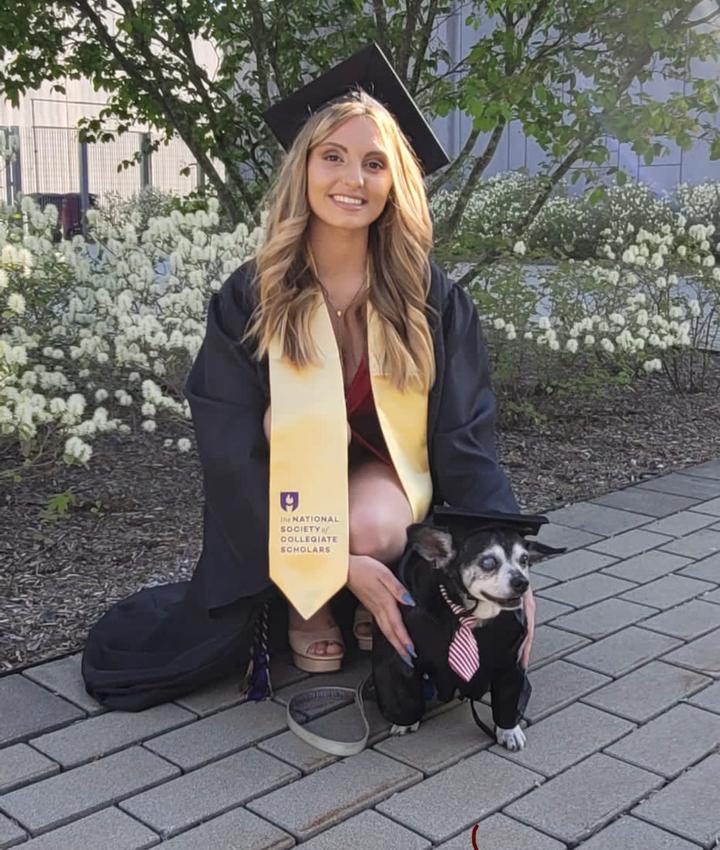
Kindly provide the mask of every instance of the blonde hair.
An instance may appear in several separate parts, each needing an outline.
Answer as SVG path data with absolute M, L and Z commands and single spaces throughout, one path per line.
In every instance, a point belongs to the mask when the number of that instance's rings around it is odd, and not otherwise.
M 384 211 L 369 227 L 368 241 L 369 289 L 367 294 L 381 322 L 384 351 L 380 353 L 383 372 L 401 392 L 415 379 L 426 392 L 435 381 L 435 364 L 431 332 L 425 310 L 438 314 L 434 307 L 427 305 L 431 274 L 429 256 L 432 245 L 432 226 L 421 168 L 410 145 L 390 111 L 360 88 L 323 107 L 307 120 L 283 161 L 277 177 L 263 200 L 267 209 L 264 242 L 255 254 L 255 276 L 253 282 L 258 300 L 243 338 L 255 341 L 255 357 L 259 360 L 267 354 L 271 338 L 279 333 L 284 355 L 297 367 L 318 363 L 317 350 L 310 334 L 310 320 L 318 289 L 306 233 L 312 212 L 307 199 L 307 162 L 311 151 L 342 123 L 354 116 L 368 116 L 376 125 L 386 153 L 393 182 Z

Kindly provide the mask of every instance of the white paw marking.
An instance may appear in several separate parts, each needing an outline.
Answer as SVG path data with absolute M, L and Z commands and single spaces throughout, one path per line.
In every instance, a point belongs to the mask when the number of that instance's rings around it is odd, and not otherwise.
M 526 737 L 518 725 L 510 729 L 504 729 L 500 727 L 496 727 L 496 738 L 497 742 L 509 750 L 514 751 L 522 750 L 525 746 L 526 742 Z
M 420 721 L 418 721 L 413 724 L 405 726 L 394 724 L 391 726 L 390 733 L 392 735 L 403 735 L 417 731 L 420 725 Z

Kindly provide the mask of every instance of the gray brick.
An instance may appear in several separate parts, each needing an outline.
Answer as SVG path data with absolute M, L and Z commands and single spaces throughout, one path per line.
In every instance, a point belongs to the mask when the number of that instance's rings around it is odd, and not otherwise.
M 660 661 L 653 661 L 592 693 L 584 698 L 585 702 L 640 723 L 644 722 L 668 708 L 676 702 L 694 693 L 711 682 L 709 678 Z
M 583 607 L 607 598 L 636 588 L 636 584 L 600 573 L 594 573 L 553 586 L 542 591 L 537 595 L 577 608 Z
M 541 782 L 540 776 L 501 757 L 483 751 L 407 790 L 394 796 L 377 806 L 378 810 L 436 843 L 446 840 L 462 830 L 468 830 L 478 821 L 497 811 Z
M 713 846 L 720 830 L 720 784 L 717 779 L 720 774 L 720 754 L 714 754 L 709 756 L 698 765 L 692 768 L 633 810 L 633 814 L 670 831 L 684 836 L 708 848 Z
M 142 850 L 159 844 L 159 837 L 147 828 L 116 808 L 107 808 L 36 838 L 23 845 L 23 850 L 100 850 Z
M 23 841 L 26 837 L 26 833 L 19 826 L 0 813 L 0 850 L 14 846 Z
M 610 747 L 606 748 L 606 752 L 639 766 L 671 778 L 715 749 L 720 742 L 720 716 L 686 704 L 678 704 L 664 714 L 641 727 Z
M 709 529 L 702 529 L 702 530 L 694 532 L 684 537 L 662 545 L 662 550 L 672 552 L 687 557 L 699 559 L 707 557 L 720 551 L 720 532 Z
M 477 830 L 475 834 L 476 846 L 480 848 L 496 848 L 496 850 L 564 850 L 564 845 L 545 835 L 500 813 L 497 813 L 477 824 Z M 449 841 L 439 846 L 436 850 L 469 850 L 472 833 L 467 830 Z
M 619 558 L 627 558 L 666 544 L 674 542 L 669 537 L 640 529 L 634 529 L 592 544 L 591 549 Z
M 0 717 L 3 721 L 0 725 L 0 746 L 29 738 L 41 732 L 57 728 L 85 716 L 83 712 L 75 706 L 58 697 L 21 675 L 17 674 L 0 679 Z
M 199 823 L 244 804 L 250 799 L 292 781 L 300 775 L 297 771 L 272 757 L 253 749 L 247 749 L 175 779 L 149 791 L 137 795 L 120 803 L 120 807 L 165 837 L 170 837 Z
M 566 660 L 613 677 L 620 676 L 677 647 L 680 643 L 677 639 L 632 626 L 628 628 L 602 639 L 567 656 Z
M 507 808 L 506 813 L 563 841 L 570 843 L 577 842 L 599 828 L 625 809 L 662 783 L 661 777 L 602 754 L 596 754 L 561 774 Z
M 554 622 L 554 626 L 576 632 L 591 638 L 601 638 L 643 619 L 654 613 L 655 609 L 618 599 L 609 599 L 594 604 L 585 608 L 560 617 Z
M 720 682 L 716 682 L 703 690 L 697 693 L 687 701 L 695 705 L 720 714 Z
M 403 736 L 391 736 L 375 746 L 376 750 L 420 770 L 427 775 L 438 772 L 490 745 L 492 741 L 477 727 L 472 717 L 469 705 L 461 705 L 454 709 L 428 721 L 422 722 L 418 732 Z
M 286 833 L 242 808 L 237 808 L 230 811 L 162 843 L 161 850 L 286 850 L 296 845 L 294 839 Z
M 664 656 L 664 660 L 703 673 L 717 677 L 720 673 L 720 629 L 716 630 L 677 649 Z
M 678 572 L 680 575 L 692 577 L 707 581 L 716 584 L 720 583 L 720 552 L 691 564 Z
M 588 639 L 570 632 L 567 632 L 549 625 L 540 625 L 535 631 L 530 660 L 530 668 L 534 669 L 550 661 L 563 656 L 572 651 L 588 643 Z
M 148 740 L 145 745 L 148 749 L 188 771 L 228 755 L 250 745 L 254 742 L 278 733 L 286 728 L 285 707 L 265 701 L 245 703 L 197 721 L 189 725 Z
M 669 475 L 663 475 L 656 478 L 650 478 L 635 485 L 640 490 L 658 490 L 662 493 L 674 493 L 678 496 L 688 496 L 692 499 L 710 499 L 720 495 L 720 481 L 714 481 L 709 478 L 701 478 L 672 471 Z
M 26 744 L 22 743 L 0 749 L 0 795 L 19 787 L 57 773 L 60 769 L 58 765 Z
M 302 845 L 303 850 L 349 850 L 360 847 L 364 850 L 388 850 L 388 848 L 402 848 L 402 850 L 428 850 L 432 847 L 429 841 L 386 818 L 375 811 L 366 811 L 351 818 L 343 823 L 324 832 Z
M 234 706 L 240 703 L 245 698 L 239 689 L 240 677 L 237 673 L 212 684 L 174 701 L 178 704 L 203 717 Z M 308 679 L 308 674 L 297 669 L 288 659 L 285 655 L 273 656 L 271 660 L 271 678 L 274 690 L 278 690 L 288 685 Z
M 81 708 L 89 715 L 95 715 L 105 712 L 105 708 L 101 705 L 86 692 L 81 673 L 81 652 L 24 670 L 23 675 Z
M 628 721 L 580 703 L 575 703 L 537 723 L 533 723 L 527 732 L 528 744 L 524 750 L 511 752 L 496 744 L 489 751 L 502 756 L 550 778 L 632 731 L 636 727 Z
M 712 592 L 706 594 L 702 597 L 703 601 L 710 602 L 714 604 L 720 604 L 720 588 Z
M 696 500 L 683 496 L 668 494 L 656 491 L 642 490 L 632 487 L 600 496 L 591 500 L 591 504 L 599 504 L 623 510 L 646 514 L 656 517 L 664 517 L 683 510 L 695 504 Z
M 713 589 L 713 584 L 695 579 L 674 575 L 669 575 L 622 594 L 620 598 L 664 610 L 671 608 L 694 597 Z
M 258 743 L 257 748 L 287 763 L 296 768 L 304 774 L 308 774 L 337 761 L 337 757 L 328 754 L 306 743 L 291 731 L 286 731 L 279 735 L 274 736 Z
M 531 576 L 531 584 L 533 591 L 538 591 L 556 584 L 559 583 L 554 579 L 534 572 Z
M 627 850 L 697 850 L 697 846 L 665 831 L 630 816 L 623 816 L 602 830 L 587 841 L 578 846 L 584 850 L 618 850 L 618 848 L 627 848 Z
M 305 840 L 351 816 L 419 780 L 422 774 L 394 760 L 372 751 L 366 750 L 356 756 L 333 764 L 306 777 L 288 787 L 282 788 L 249 803 L 248 808 L 294 835 L 298 839 Z
M 692 600 L 676 607 L 645 620 L 642 624 L 643 628 L 653 630 L 685 640 L 695 638 L 720 626 L 720 606 L 714 605 L 703 600 Z
M 687 475 L 720 480 L 720 460 L 712 460 L 688 468 L 682 471 Z
M 532 571 L 561 581 L 572 579 L 601 569 L 615 563 L 615 558 L 585 549 L 572 552 L 543 561 L 532 567 Z
M 569 551 L 583 547 L 599 539 L 601 535 L 563 525 L 559 525 L 552 523 L 542 526 L 537 537 L 539 541 L 551 546 L 558 547 L 565 547 Z
M 652 521 L 654 517 L 650 515 L 630 512 L 588 502 L 579 502 L 564 508 L 546 513 L 550 522 L 568 526 L 603 536 L 607 536 L 620 533 Z
M 693 506 L 693 510 L 701 513 L 714 516 L 715 518 L 720 517 L 720 497 L 712 499 Z
M 621 561 L 603 569 L 602 573 L 611 575 L 642 584 L 652 581 L 691 563 L 690 559 L 660 550 L 651 550 L 642 554 Z
M 570 606 L 544 598 L 537 596 L 536 601 L 535 625 L 539 626 L 573 610 Z
M 556 660 L 544 666 L 531 675 L 532 693 L 525 715 L 530 722 L 534 723 L 551 713 L 556 711 L 611 680 L 607 676 L 570 664 L 563 660 Z
M 681 537 L 705 527 L 710 526 L 717 518 L 704 515 L 693 510 L 679 512 L 675 514 L 668 516 L 642 527 L 642 530 L 659 533 L 677 538 Z
M 285 687 L 275 689 L 275 700 L 285 705 L 292 696 L 309 688 L 332 687 L 344 687 L 355 688 L 370 672 L 370 664 L 369 653 L 359 653 L 349 664 L 344 664 L 340 672 L 329 674 L 315 675 L 310 682 L 304 681 L 297 682 Z M 345 704 L 352 703 L 353 697 L 348 695 L 347 699 L 337 699 L 327 704 L 317 703 L 317 714 L 326 713 L 331 704 L 335 707 L 339 707 Z
M 60 774 L 0 797 L 0 808 L 35 834 L 60 826 L 85 814 L 92 813 L 133 793 L 152 786 L 178 773 L 178 769 L 139 747 L 133 747 L 119 753 L 103 758 L 84 766 Z
M 169 702 L 140 712 L 124 712 L 116 711 L 103 714 L 36 738 L 31 741 L 33 746 L 66 768 L 70 768 L 111 753 L 164 731 L 195 720 L 195 715 Z
M 636 485 L 638 489 L 649 489 L 686 496 L 698 500 L 709 499 L 720 494 L 720 482 L 677 473 L 672 473 L 667 475 L 647 480 Z

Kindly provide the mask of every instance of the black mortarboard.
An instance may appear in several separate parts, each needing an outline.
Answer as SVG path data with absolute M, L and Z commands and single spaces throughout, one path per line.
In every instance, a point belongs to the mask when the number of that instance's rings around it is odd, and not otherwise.
M 376 43 L 372 43 L 263 112 L 264 118 L 284 148 L 288 150 L 310 114 L 328 102 L 343 95 L 359 86 L 369 94 L 384 104 L 395 117 L 412 146 L 426 176 L 448 164 L 450 160 L 435 134 L 380 48 Z
M 476 512 L 450 506 L 434 506 L 432 520 L 433 525 L 449 527 L 452 532 L 463 534 L 477 531 L 500 528 L 513 530 L 524 536 L 529 535 L 534 536 L 538 534 L 540 527 L 548 522 L 547 516 L 539 515 L 532 515 L 514 514 L 491 511 Z

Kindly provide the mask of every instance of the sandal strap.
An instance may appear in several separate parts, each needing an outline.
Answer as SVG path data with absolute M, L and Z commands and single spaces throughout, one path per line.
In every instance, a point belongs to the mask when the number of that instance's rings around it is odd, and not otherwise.
M 340 654 L 325 656 L 316 655 L 308 652 L 311 646 L 320 642 L 331 642 L 339 644 L 345 649 L 341 631 L 337 626 L 326 629 L 312 632 L 295 629 L 288 629 L 288 637 L 291 647 L 295 652 L 306 655 L 310 658 L 326 658 L 340 657 Z

